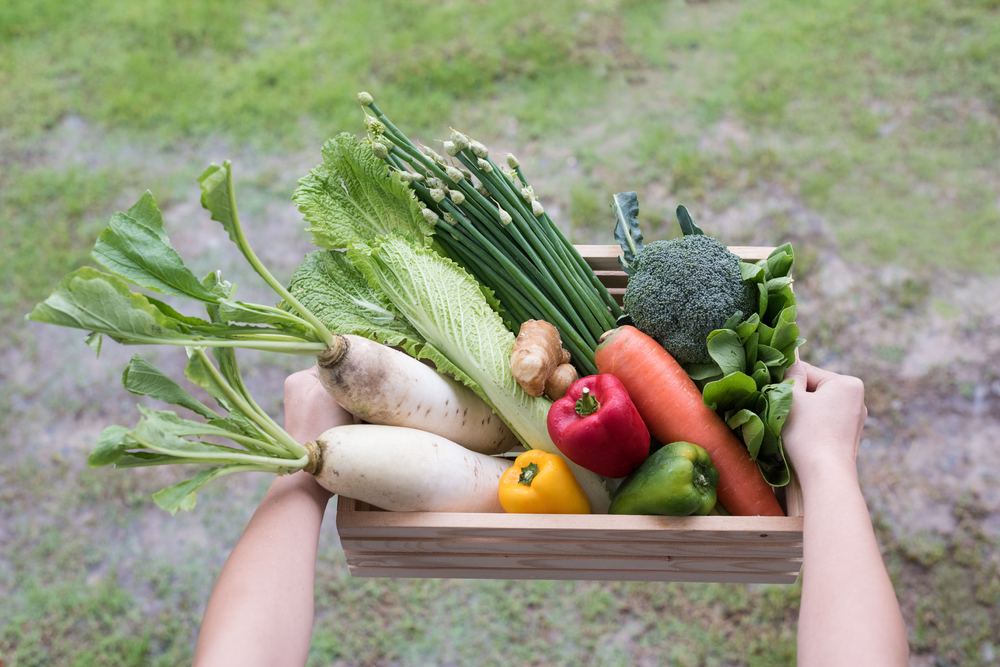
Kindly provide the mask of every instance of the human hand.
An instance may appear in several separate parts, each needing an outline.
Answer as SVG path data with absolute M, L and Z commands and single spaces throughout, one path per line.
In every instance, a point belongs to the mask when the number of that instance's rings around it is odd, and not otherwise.
M 786 370 L 785 379 L 794 379 L 792 408 L 782 432 L 785 449 L 800 479 L 807 485 L 809 479 L 832 467 L 856 474 L 856 458 L 861 434 L 867 415 L 867 410 L 864 404 L 864 385 L 858 378 L 836 374 L 799 361 Z
M 297 442 L 302 443 L 314 440 L 327 430 L 334 427 L 353 423 L 353 417 L 336 402 L 322 386 L 318 378 L 317 370 L 315 366 L 309 369 L 292 374 L 284 382 L 285 431 Z M 272 487 L 275 491 L 289 487 L 302 487 L 326 501 L 333 495 L 320 486 L 310 474 L 302 472 L 278 478 Z
M 317 368 L 314 366 L 309 369 L 295 373 L 286 378 L 284 385 L 285 430 L 298 442 L 303 443 L 317 438 L 325 431 L 336 426 L 354 423 L 352 416 L 338 404 L 322 386 L 317 376 Z

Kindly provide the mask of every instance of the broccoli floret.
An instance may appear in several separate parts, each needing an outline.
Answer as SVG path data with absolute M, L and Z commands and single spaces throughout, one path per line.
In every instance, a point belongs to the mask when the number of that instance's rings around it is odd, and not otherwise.
M 749 284 L 742 279 L 739 258 L 713 237 L 697 234 L 648 244 L 639 252 L 631 266 L 634 272 L 629 279 L 624 297 L 624 306 L 636 327 L 656 340 L 681 364 L 712 362 L 705 343 L 708 334 L 719 327 L 737 311 L 742 311 L 744 318 L 757 312 L 759 293 L 755 284 Z

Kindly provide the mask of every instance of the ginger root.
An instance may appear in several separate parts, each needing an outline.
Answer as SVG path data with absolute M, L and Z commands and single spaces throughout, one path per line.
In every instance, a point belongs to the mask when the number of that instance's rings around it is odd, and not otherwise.
M 576 380 L 576 371 L 569 363 L 571 354 L 561 346 L 561 341 L 558 331 L 549 322 L 538 320 L 528 320 L 522 324 L 511 354 L 511 371 L 518 383 L 526 393 L 539 398 L 545 392 L 551 399 L 561 398 L 570 384 Z M 560 374 L 549 382 L 558 367 Z M 571 371 L 573 379 L 567 382 Z
M 557 400 L 565 396 L 570 386 L 579 379 L 577 371 L 575 367 L 568 363 L 564 363 L 557 366 L 553 372 L 547 379 L 545 383 L 544 392 L 550 399 Z

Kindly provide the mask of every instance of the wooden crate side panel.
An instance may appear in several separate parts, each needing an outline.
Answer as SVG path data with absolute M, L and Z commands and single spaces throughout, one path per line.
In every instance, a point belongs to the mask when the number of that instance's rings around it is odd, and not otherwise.
M 377 512 L 345 511 L 338 509 L 337 527 L 342 540 L 370 538 L 455 538 L 528 539 L 539 541 L 563 539 L 620 542 L 648 541 L 656 542 L 787 543 L 797 544 L 802 542 L 802 519 L 798 517 L 718 517 L 714 516 L 670 517 L 648 516 L 439 513 L 411 512 Z
M 344 551 L 357 552 L 451 554 L 465 554 L 488 553 L 509 555 L 518 554 L 551 555 L 581 555 L 631 557 L 643 556 L 654 557 L 691 557 L 706 558 L 729 557 L 746 558 L 801 559 L 803 552 L 801 543 L 785 543 L 763 544 L 759 543 L 677 542 L 566 540 L 500 539 L 488 538 L 446 539 L 373 537 L 358 539 L 340 539 Z
M 533 554 L 502 554 L 490 553 L 468 554 L 407 554 L 372 552 L 345 552 L 348 564 L 357 567 L 390 567 L 504 569 L 547 570 L 551 569 L 584 570 L 690 572 L 786 573 L 801 568 L 801 559 L 753 559 L 731 558 L 637 556 L 628 558 L 617 556 L 568 555 L 548 556 Z
M 472 568 L 414 568 L 350 567 L 352 576 L 371 578 L 409 578 L 555 580 L 669 582 L 761 584 L 792 584 L 797 580 L 798 572 L 772 573 L 717 572 L 670 572 L 635 570 L 625 571 L 553 569 L 547 570 L 502 569 L 498 568 L 485 570 Z
M 621 248 L 616 245 L 577 245 L 575 247 L 591 268 L 596 271 L 605 271 L 615 273 L 622 273 L 617 260 L 618 256 L 622 254 Z M 775 247 L 755 246 L 727 246 L 731 252 L 747 262 L 755 262 L 765 258 L 773 251 Z

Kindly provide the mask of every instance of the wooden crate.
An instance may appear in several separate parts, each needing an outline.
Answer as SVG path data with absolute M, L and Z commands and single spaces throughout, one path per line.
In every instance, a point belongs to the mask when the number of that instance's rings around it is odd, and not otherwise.
M 338 498 L 337 528 L 351 574 L 357 577 L 404 577 L 494 579 L 532 579 L 709 582 L 736 583 L 792 583 L 797 579 L 802 563 L 802 496 L 795 477 L 778 495 L 786 509 L 787 517 L 690 517 L 387 512 L 347 497 Z M 577 246 L 581 253 L 620 303 L 627 279 L 617 265 L 618 246 Z M 772 247 L 730 247 L 733 252 L 749 262 L 767 257 Z

